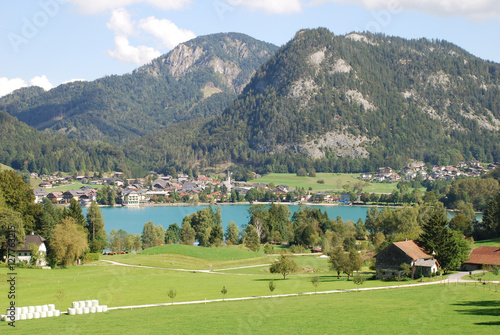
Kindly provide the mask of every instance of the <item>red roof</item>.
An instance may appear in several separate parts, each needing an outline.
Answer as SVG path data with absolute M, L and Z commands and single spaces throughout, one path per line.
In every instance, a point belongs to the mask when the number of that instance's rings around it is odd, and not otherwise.
M 496 265 L 500 266 L 500 247 L 480 246 L 472 251 L 469 257 L 469 260 L 464 263 L 469 264 L 476 264 L 483 265 L 481 264 L 490 265 Z
M 395 242 L 394 241 L 394 245 L 395 245 L 402 250 L 406 254 L 414 260 L 431 258 L 433 257 L 427 254 L 412 240 L 409 241 Z

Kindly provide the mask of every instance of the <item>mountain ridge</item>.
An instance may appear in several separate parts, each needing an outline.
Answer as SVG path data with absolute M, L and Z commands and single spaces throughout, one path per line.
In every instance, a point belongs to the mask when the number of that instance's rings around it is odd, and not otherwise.
M 106 76 L 91 82 L 73 82 L 59 86 L 47 92 L 33 91 L 28 99 L 26 90 L 17 91 L 0 99 L 0 109 L 16 117 L 21 121 L 40 130 L 63 133 L 69 137 L 91 141 L 104 141 L 115 145 L 135 139 L 148 133 L 178 122 L 200 117 L 210 117 L 219 113 L 232 101 L 247 82 L 258 67 L 277 47 L 269 43 L 259 41 L 243 34 L 225 33 L 198 37 L 190 41 L 180 44 L 170 52 L 135 70 L 131 74 Z M 197 54 L 196 59 L 187 65 L 189 58 L 187 54 Z M 183 53 L 185 63 L 178 61 Z

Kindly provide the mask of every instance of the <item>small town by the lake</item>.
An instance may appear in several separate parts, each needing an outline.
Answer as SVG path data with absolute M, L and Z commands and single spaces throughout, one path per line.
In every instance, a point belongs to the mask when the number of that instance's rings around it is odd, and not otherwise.
M 492 0 L 429 1 L 289 0 L 105 0 L 2 1 L 0 95 L 0 334 L 335 334 L 498 334 L 500 330 L 500 55 L 500 4 Z

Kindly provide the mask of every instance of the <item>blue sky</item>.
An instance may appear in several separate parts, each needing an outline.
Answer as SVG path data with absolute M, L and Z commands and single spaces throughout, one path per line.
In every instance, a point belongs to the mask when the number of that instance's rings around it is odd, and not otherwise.
M 92 80 L 108 75 L 127 73 L 156 57 L 169 51 L 177 44 L 197 36 L 221 32 L 240 32 L 271 43 L 282 45 L 291 39 L 299 29 L 324 27 L 339 35 L 355 31 L 370 31 L 408 38 L 418 38 L 422 37 L 443 39 L 454 43 L 481 58 L 500 63 L 500 1 L 496 0 L 141 0 L 30 0 L 20 1 L 8 0 L 0 2 L 0 97 L 22 86 L 37 85 L 47 90 L 70 80 Z

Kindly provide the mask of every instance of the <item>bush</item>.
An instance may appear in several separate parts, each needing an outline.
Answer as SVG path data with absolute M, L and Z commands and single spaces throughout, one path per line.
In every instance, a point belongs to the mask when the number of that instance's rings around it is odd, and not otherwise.
M 299 176 L 306 176 L 307 172 L 304 168 L 300 168 L 297 172 L 296 175 Z
M 264 246 L 264 253 L 267 254 L 273 254 L 274 252 L 274 246 L 268 243 L 267 242 Z
M 317 183 L 321 184 L 325 184 L 325 181 L 323 179 L 319 179 L 318 181 L 317 179 Z
M 100 254 L 98 253 L 87 253 L 84 258 L 84 262 L 98 261 L 100 256 Z
M 297 245 L 293 245 L 290 249 L 292 253 L 305 253 L 306 251 L 306 250 L 303 246 Z

